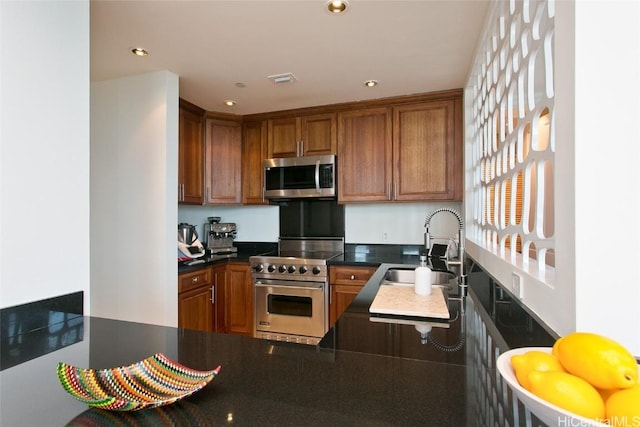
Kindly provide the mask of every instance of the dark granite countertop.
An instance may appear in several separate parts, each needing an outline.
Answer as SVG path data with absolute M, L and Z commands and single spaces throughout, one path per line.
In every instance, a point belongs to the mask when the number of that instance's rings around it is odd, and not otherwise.
M 465 301 L 450 300 L 451 321 L 445 321 L 448 327 L 433 325 L 430 338 L 423 344 L 415 324 L 372 321 L 367 309 L 384 272 L 391 264 L 383 264 L 318 347 L 274 342 L 238 336 L 202 332 L 83 316 L 59 317 L 61 323 L 21 335 L 3 327 L 2 351 L 10 351 L 8 359 L 17 359 L 22 352 L 29 356 L 24 361 L 3 366 L 0 375 L 0 426 L 209 426 L 226 425 L 249 426 L 275 425 L 344 426 L 424 426 L 539 425 L 538 421 L 515 399 L 495 372 L 495 357 L 510 347 L 474 289 L 484 293 L 483 286 L 471 286 Z M 104 368 L 126 365 L 143 359 L 159 351 L 194 369 L 211 369 L 222 364 L 221 373 L 204 389 L 174 405 L 132 413 L 108 412 L 89 408 L 67 395 L 58 382 L 55 372 L 56 362 L 63 361 L 79 367 Z M 534 332 L 530 323 L 517 334 L 527 336 L 529 345 L 547 345 L 544 336 Z
M 237 252 L 231 254 L 207 255 L 197 259 L 205 262 L 189 265 L 188 262 L 178 262 L 178 274 L 186 273 L 207 267 L 220 262 L 248 262 L 251 256 L 263 254 L 277 251 L 277 243 L 265 242 L 235 242 L 234 245 L 237 249 Z
M 0 426 L 211 426 L 226 425 L 249 426 L 330 426 L 431 426 L 540 425 L 539 421 L 525 409 L 495 372 L 495 358 L 511 347 L 552 345 L 554 337 L 514 301 L 510 300 L 482 270 L 474 268 L 469 277 L 468 297 L 456 299 L 457 289 L 452 289 L 449 305 L 451 319 L 424 323 L 411 318 L 376 318 L 367 311 L 386 270 L 398 264 L 408 269 L 416 265 L 420 253 L 410 248 L 390 245 L 348 245 L 344 255 L 330 264 L 379 266 L 378 270 L 318 346 L 281 343 L 239 336 L 212 333 L 82 316 L 82 292 L 45 301 L 39 313 L 31 303 L 17 309 L 2 309 L 2 331 L 0 375 Z M 55 373 L 56 363 L 63 361 L 79 367 L 106 368 L 131 364 L 159 352 L 196 369 L 211 369 L 222 364 L 221 373 L 204 389 L 170 406 L 130 413 L 90 409 L 67 394 L 60 385 Z M 248 245 L 240 250 L 235 260 L 245 261 L 252 255 L 270 251 L 270 247 Z M 426 336 L 424 326 L 432 326 Z M 210 258 L 207 263 L 221 262 Z
M 378 266 L 383 263 L 404 264 L 413 264 L 417 265 L 419 262 L 419 257 L 424 251 L 421 246 L 413 245 L 402 245 L 366 244 L 346 244 L 344 254 L 328 261 L 328 265 L 349 265 Z

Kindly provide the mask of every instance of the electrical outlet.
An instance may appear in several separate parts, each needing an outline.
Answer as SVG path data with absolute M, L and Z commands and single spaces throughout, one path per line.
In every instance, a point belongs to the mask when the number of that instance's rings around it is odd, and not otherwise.
M 522 294 L 521 277 L 520 275 L 516 273 L 512 273 L 511 288 L 512 293 L 518 298 L 522 298 Z
M 382 239 L 384 242 L 388 241 L 388 231 L 387 233 L 386 231 L 382 233 Z

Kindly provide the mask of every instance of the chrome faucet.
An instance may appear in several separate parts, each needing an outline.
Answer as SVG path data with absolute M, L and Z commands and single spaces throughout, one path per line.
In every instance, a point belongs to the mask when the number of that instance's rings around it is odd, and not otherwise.
M 438 208 L 428 214 L 425 220 L 425 248 L 428 254 L 432 245 L 431 241 L 430 224 L 432 218 L 437 214 L 443 212 L 447 212 L 455 216 L 458 222 L 458 255 L 460 270 L 460 278 L 459 282 L 461 286 L 461 294 L 466 290 L 466 280 L 467 276 L 464 261 L 465 242 L 464 231 L 464 222 L 461 214 L 454 209 L 448 208 Z M 449 262 L 450 265 L 456 265 L 458 262 Z

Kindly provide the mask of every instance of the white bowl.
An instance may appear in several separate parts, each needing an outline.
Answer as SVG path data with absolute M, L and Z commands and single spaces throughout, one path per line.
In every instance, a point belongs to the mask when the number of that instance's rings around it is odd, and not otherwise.
M 527 353 L 525 352 L 536 350 L 551 353 L 551 347 L 525 347 L 510 350 L 500 355 L 497 360 L 497 367 L 499 372 L 522 403 L 543 422 L 551 426 L 564 426 L 597 427 L 612 427 L 607 424 L 601 423 L 589 418 L 585 418 L 565 410 L 550 403 L 536 396 L 524 388 L 519 384 L 511 364 L 510 360 L 512 356 Z

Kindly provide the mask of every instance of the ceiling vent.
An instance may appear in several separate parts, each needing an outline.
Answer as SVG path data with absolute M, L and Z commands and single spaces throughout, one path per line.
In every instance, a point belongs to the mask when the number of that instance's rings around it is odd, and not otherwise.
M 296 81 L 296 79 L 292 72 L 291 74 L 290 72 L 286 73 L 268 76 L 267 78 L 271 80 L 276 84 L 281 84 L 292 83 Z

